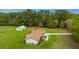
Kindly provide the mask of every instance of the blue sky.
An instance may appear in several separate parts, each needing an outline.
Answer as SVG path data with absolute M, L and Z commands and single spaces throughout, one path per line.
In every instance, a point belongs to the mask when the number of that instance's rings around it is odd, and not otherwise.
M 23 9 L 0 9 L 0 12 L 5 13 L 17 12 L 21 12 L 25 10 Z M 72 13 L 79 14 L 79 9 L 67 9 L 68 11 Z M 52 9 L 52 12 L 56 11 L 54 10 L 56 9 Z
M 0 9 L 0 12 L 5 13 L 17 12 L 21 12 L 25 10 L 22 9 Z
M 75 14 L 79 14 L 79 9 L 64 9 L 70 12 Z M 53 9 L 50 11 L 55 12 L 56 9 Z
M 79 14 L 79 9 L 70 9 L 67 11 L 70 11 L 72 13 Z

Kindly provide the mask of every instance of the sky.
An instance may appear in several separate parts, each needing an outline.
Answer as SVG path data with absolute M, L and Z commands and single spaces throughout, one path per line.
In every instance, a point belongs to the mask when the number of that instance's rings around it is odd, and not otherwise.
M 0 9 L 0 12 L 5 13 L 17 12 L 21 12 L 25 10 L 22 9 Z
M 72 13 L 79 14 L 79 9 L 69 9 L 68 11 Z
M 17 12 L 21 12 L 25 10 L 23 9 L 0 9 L 0 12 L 5 13 Z M 65 9 L 72 13 L 79 14 L 79 9 Z M 57 9 L 52 9 L 52 13 L 53 12 Z M 37 10 L 38 10 L 38 9 L 37 8 Z

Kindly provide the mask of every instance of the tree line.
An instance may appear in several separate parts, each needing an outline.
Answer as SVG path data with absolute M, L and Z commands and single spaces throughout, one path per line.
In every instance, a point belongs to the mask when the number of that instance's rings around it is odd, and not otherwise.
M 45 27 L 52 27 L 50 28 L 57 27 L 63 27 L 64 25 L 64 21 L 70 17 L 71 13 L 66 10 L 56 10 L 54 13 L 49 10 L 42 10 L 38 11 L 30 9 L 26 9 L 28 10 L 24 10 L 23 12 L 11 13 L 0 13 L 0 25 L 14 25 L 19 26 L 19 25 L 32 26 L 30 27 L 34 26 Z

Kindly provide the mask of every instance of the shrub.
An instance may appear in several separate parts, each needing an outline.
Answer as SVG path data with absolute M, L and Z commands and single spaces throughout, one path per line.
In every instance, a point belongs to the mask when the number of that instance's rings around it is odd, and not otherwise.
M 66 28 L 71 30 L 72 28 L 73 20 L 75 19 L 69 19 L 65 21 L 65 26 Z
M 57 20 L 53 20 L 52 24 L 51 24 L 53 28 L 55 28 L 59 26 L 59 21 Z
M 41 22 L 39 22 L 38 26 L 41 27 L 43 27 L 43 23 Z
M 77 18 L 73 19 L 69 19 L 65 21 L 66 28 L 70 30 L 72 32 L 74 40 L 79 43 L 79 19 L 75 19 Z
M 73 35 L 74 40 L 77 42 L 79 42 L 79 20 L 77 19 L 69 19 L 65 21 L 65 23 L 68 29 L 71 30 L 71 31 Z
M 75 40 L 75 41 L 79 42 L 79 20 L 74 20 L 73 25 L 71 31 L 72 29 L 73 36 Z
M 64 28 L 64 21 L 62 19 L 59 25 L 61 27 L 59 28 Z
M 50 20 L 52 21 L 49 20 L 47 24 L 47 26 L 51 28 L 55 28 L 59 26 L 59 24 L 58 20 Z

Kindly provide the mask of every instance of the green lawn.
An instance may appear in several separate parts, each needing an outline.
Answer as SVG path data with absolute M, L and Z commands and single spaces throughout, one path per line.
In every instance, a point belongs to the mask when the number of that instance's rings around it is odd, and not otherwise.
M 37 27 L 30 27 L 30 28 L 28 27 L 26 28 L 26 30 L 23 31 L 16 31 L 16 27 L 15 26 L 0 26 L 0 48 L 6 48 L 7 49 L 7 48 L 12 48 L 12 49 L 15 49 L 15 48 L 17 49 L 17 48 L 20 48 L 21 49 L 22 48 L 23 49 L 23 48 L 28 48 L 28 49 L 38 49 L 38 48 L 46 48 L 47 49 L 47 48 L 71 48 L 71 47 L 69 47 L 68 43 L 61 43 L 61 39 L 64 40 L 63 38 L 61 38 L 62 36 L 49 36 L 49 40 L 48 41 L 43 41 L 40 45 L 31 45 L 31 44 L 25 44 L 24 39 L 25 39 L 25 37 L 30 32 L 30 30 L 37 28 Z M 70 32 L 67 30 L 66 29 L 58 29 L 58 28 L 57 29 L 41 28 L 40 29 L 43 29 L 46 30 L 47 32 L 50 32 L 53 33 L 53 32 Z M 63 44 L 63 47 L 62 44 Z M 68 38 L 67 39 L 68 39 Z M 59 39 L 60 39 L 60 40 Z M 67 47 L 68 46 L 68 47 Z

